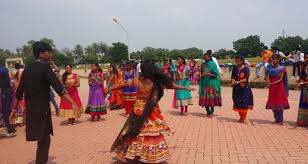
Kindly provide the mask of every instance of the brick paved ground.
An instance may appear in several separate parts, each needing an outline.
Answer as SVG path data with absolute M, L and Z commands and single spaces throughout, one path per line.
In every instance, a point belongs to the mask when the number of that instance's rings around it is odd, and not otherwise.
M 165 96 L 160 103 L 163 114 L 168 122 L 174 133 L 175 134 L 166 137 L 171 151 L 172 155 L 168 163 L 235 163 L 308 163 L 308 129 L 296 126 L 297 107 L 299 96 L 299 91 L 290 91 L 290 103 L 292 109 L 285 112 L 285 126 L 270 125 L 273 120 L 272 116 L 272 112 L 264 109 L 267 97 L 267 90 L 263 89 L 253 90 L 255 98 L 255 109 L 249 113 L 249 125 L 235 123 L 238 118 L 238 114 L 232 111 L 231 88 L 223 88 L 223 107 L 216 110 L 216 117 L 211 119 L 205 117 L 205 110 L 195 105 L 191 107 L 187 116 L 181 116 L 178 111 L 171 109 L 172 95 L 173 91 L 166 91 Z M 53 117 L 55 135 L 52 139 L 52 143 L 50 151 L 50 159 L 49 163 L 67 163 L 71 164 L 96 163 L 117 163 L 113 154 L 109 152 L 111 146 L 125 119 L 123 115 L 124 111 L 110 111 L 104 117 L 103 121 L 93 123 L 88 120 L 88 116 L 84 115 L 80 120 L 80 124 L 72 126 L 63 125 L 63 119 L 58 117 Z M 4 138 L 0 139 L 0 159 L 2 164 L 11 163 L 23 164 L 26 163 L 33 163 L 35 158 L 36 142 L 25 142 L 24 128 L 18 128 L 17 137 L 8 139 Z M 88 89 L 84 79 L 80 91 L 84 105 L 86 105 Z M 197 104 L 197 91 L 194 94 L 194 103 Z

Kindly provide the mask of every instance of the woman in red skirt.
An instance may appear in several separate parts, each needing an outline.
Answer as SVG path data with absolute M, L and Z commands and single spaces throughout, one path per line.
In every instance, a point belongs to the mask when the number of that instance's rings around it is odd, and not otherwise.
M 288 97 L 288 81 L 286 69 L 285 67 L 280 65 L 280 56 L 276 54 L 272 56 L 272 63 L 267 67 L 267 71 L 268 75 L 267 79 L 269 91 L 268 100 L 266 105 L 266 109 L 271 109 L 273 112 L 275 120 L 273 124 L 283 125 L 283 111 L 290 108 L 289 106 Z

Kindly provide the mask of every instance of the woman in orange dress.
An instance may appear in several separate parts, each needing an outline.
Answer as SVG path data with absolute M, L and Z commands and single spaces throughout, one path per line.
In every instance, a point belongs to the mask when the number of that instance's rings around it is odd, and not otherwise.
M 110 110 L 119 109 L 123 107 L 122 95 L 122 91 L 121 90 L 118 90 L 111 92 L 110 105 L 111 103 Z M 110 87 L 116 86 L 122 83 L 122 77 L 115 65 L 112 65 L 110 69 L 110 76 L 109 81 Z
M 77 104 L 80 109 L 81 110 L 73 110 L 71 103 L 69 103 L 66 99 L 62 98 L 61 97 L 60 108 L 60 116 L 64 118 L 68 119 L 68 125 L 71 124 L 75 124 L 75 119 L 77 119 L 81 117 L 83 107 L 79 96 L 77 87 L 81 86 L 80 85 L 80 83 L 78 75 L 74 73 L 72 73 L 72 66 L 70 65 L 66 65 L 65 68 L 65 72 L 62 76 L 62 77 L 61 81 L 64 86 L 68 92 L 68 93 L 72 98 L 76 104 Z
M 137 159 L 142 162 L 147 163 L 159 163 L 167 160 L 169 156 L 169 151 L 163 133 L 171 130 L 167 125 L 161 113 L 158 103 L 164 93 L 164 87 L 182 90 L 192 90 L 189 88 L 173 84 L 172 80 L 157 67 L 153 61 L 144 61 L 141 66 L 142 77 L 132 82 L 127 82 L 112 88 L 108 91 L 116 90 L 126 86 L 133 86 L 137 88 L 137 100 L 125 124 L 112 146 L 111 151 L 115 152 L 119 160 L 123 161 Z

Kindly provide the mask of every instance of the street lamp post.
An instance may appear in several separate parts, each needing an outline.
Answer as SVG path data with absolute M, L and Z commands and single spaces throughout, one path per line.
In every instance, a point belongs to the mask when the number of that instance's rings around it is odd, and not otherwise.
M 113 16 L 112 20 L 117 23 L 126 34 L 126 37 L 128 49 L 128 60 L 131 60 L 130 56 L 129 41 L 128 30 L 114 17 Z

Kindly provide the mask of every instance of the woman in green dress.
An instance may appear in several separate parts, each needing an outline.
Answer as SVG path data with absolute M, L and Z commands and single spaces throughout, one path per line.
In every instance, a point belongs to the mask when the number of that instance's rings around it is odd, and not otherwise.
M 201 77 L 199 87 L 199 105 L 206 108 L 208 118 L 212 118 L 212 117 L 214 113 L 214 107 L 217 106 L 221 107 L 222 105 L 221 92 L 221 82 L 220 73 L 215 62 L 212 61 L 212 57 L 211 54 L 206 53 L 205 52 L 204 57 L 205 62 L 203 64 L 202 62 L 201 71 Z
M 180 86 L 189 87 L 190 85 L 189 76 L 189 67 L 190 66 L 186 65 L 185 59 L 181 56 L 177 58 L 178 65 L 176 70 L 175 72 L 175 76 L 174 76 L 176 84 Z M 186 114 L 188 111 L 188 105 L 193 105 L 192 100 L 192 96 L 190 91 L 186 90 L 175 90 L 173 107 L 177 109 L 180 108 L 181 112 L 181 115 L 184 115 L 184 110 Z

